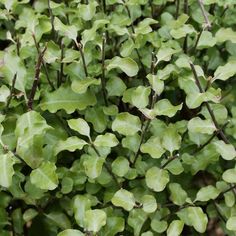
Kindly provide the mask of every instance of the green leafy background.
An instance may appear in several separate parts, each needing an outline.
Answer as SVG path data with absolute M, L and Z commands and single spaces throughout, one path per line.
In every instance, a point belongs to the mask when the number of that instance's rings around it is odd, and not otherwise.
M 234 0 L 96 0 L 87 1 L 73 0 L 64 1 L 48 0 L 1 0 L 0 5 L 0 222 L 0 236 L 40 235 L 51 236 L 102 236 L 125 235 L 144 236 L 165 235 L 169 236 L 188 235 L 236 235 L 236 170 L 235 166 L 236 150 L 236 83 L 236 9 Z

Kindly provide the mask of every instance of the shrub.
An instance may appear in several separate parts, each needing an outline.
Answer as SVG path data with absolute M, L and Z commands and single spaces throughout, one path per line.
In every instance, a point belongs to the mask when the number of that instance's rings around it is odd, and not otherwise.
M 236 128 L 235 84 L 236 60 L 235 2 L 231 0 L 154 0 L 52 1 L 40 0 L 30 1 L 2 0 L 0 4 L 0 78 L 0 103 L 1 109 L 0 122 L 0 235 L 46 235 L 50 236 L 99 235 L 103 236 L 124 235 L 139 235 L 146 236 L 166 234 L 170 236 L 187 235 L 234 235 L 236 230 L 235 186 L 236 180 L 235 158 Z

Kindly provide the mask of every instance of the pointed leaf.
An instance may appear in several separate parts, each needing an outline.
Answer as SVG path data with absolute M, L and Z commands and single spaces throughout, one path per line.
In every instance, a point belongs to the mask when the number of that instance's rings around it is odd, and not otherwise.
M 88 124 L 84 119 L 80 118 L 76 119 L 72 119 L 68 120 L 68 124 L 70 128 L 76 131 L 85 136 L 90 137 L 90 128 Z

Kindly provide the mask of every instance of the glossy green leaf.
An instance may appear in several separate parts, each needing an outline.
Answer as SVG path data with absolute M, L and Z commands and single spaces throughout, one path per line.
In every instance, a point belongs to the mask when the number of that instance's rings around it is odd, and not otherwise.
M 148 187 L 156 192 L 160 192 L 164 190 L 166 186 L 170 179 L 169 180 L 169 175 L 167 170 L 161 169 L 157 167 L 153 167 L 147 170 L 145 177 L 146 183 Z M 157 180 L 159 181 L 156 181 Z
M 132 93 L 131 100 L 133 105 L 137 107 L 138 108 L 144 108 L 148 105 L 149 101 L 149 95 L 151 91 L 151 89 L 147 87 L 141 86 L 140 86 L 135 89 L 134 90 Z
M 175 106 L 172 105 L 168 99 L 164 99 L 160 100 L 156 103 L 154 107 L 154 112 L 155 110 L 156 115 L 161 116 L 161 115 L 165 116 L 172 117 L 176 114 L 176 112 L 182 109 L 182 104 Z
M 112 163 L 112 172 L 121 177 L 125 176 L 129 170 L 130 166 L 129 168 L 129 161 L 124 157 L 120 156 L 116 158 Z
M 233 145 L 231 144 L 227 144 L 220 140 L 216 141 L 215 140 L 214 144 L 218 153 L 221 155 L 223 159 L 228 160 L 233 160 L 236 156 L 236 151 Z
M 127 112 L 123 112 L 118 114 L 112 124 L 112 130 L 117 132 L 126 136 L 129 135 L 133 135 L 139 131 L 140 131 L 141 127 L 141 123 L 139 118 L 136 116 L 132 115 Z
M 110 133 L 106 133 L 103 135 L 98 135 L 95 140 L 94 143 L 96 146 L 107 147 L 113 147 L 117 146 L 119 142 L 114 134 Z
M 222 176 L 223 180 L 229 183 L 236 183 L 236 170 L 235 168 L 233 169 L 228 169 L 224 172 Z
M 86 93 L 87 90 L 89 86 L 94 85 L 100 85 L 100 81 L 101 82 L 99 79 L 87 78 L 86 79 L 80 80 L 73 80 L 72 85 L 71 83 L 71 88 L 75 93 L 82 94 Z
M 142 198 L 141 203 L 142 201 L 143 206 L 142 208 L 144 212 L 148 213 L 152 213 L 156 211 L 157 207 L 157 203 L 155 197 L 151 195 L 144 195 Z
M 136 75 L 137 75 L 139 69 L 137 63 L 132 59 L 128 57 L 127 58 L 123 58 L 116 56 L 111 60 L 107 66 L 107 70 L 109 71 L 115 68 L 119 68 L 121 70 L 129 76 L 132 77 Z
M 50 162 L 44 162 L 36 169 L 31 172 L 30 176 L 30 180 L 32 184 L 41 189 L 48 190 L 53 190 L 57 187 L 58 183 L 58 178 L 56 172 L 56 165 Z
M 127 212 L 128 211 L 132 210 L 135 205 L 135 199 L 132 193 L 124 189 L 119 189 L 114 195 L 111 200 L 113 205 L 124 208 Z
M 231 41 L 232 43 L 236 43 L 236 32 L 231 28 L 220 28 L 216 33 L 215 37 L 216 37 L 217 42 L 222 43 L 226 41 Z
M 167 128 L 162 138 L 162 144 L 163 148 L 164 148 L 170 152 L 171 154 L 172 155 L 174 151 L 179 149 L 181 144 L 181 137 L 178 133 L 176 129 L 174 127 L 171 127 Z
M 197 133 L 208 134 L 212 134 L 216 129 L 215 125 L 214 124 L 211 120 L 202 120 L 201 118 L 197 117 L 196 118 L 192 118 L 188 123 L 188 129 L 190 132 Z
M 236 74 L 236 60 L 232 60 L 232 61 L 227 62 L 225 65 L 221 66 L 218 67 L 214 73 L 214 80 L 218 79 L 219 80 L 223 80 L 223 81 L 227 80 Z
M 56 235 L 59 236 L 84 236 L 84 235 L 81 231 L 74 229 L 67 229 L 63 231 Z
M 149 74 L 146 76 L 149 82 L 152 87 L 152 88 L 156 93 L 159 97 L 160 96 L 164 89 L 164 83 L 157 75 Z
M 84 119 L 80 118 L 76 119 L 72 119 L 68 120 L 68 124 L 70 128 L 76 131 L 85 136 L 90 137 L 90 128 L 88 124 Z
M 79 15 L 83 20 L 87 21 L 91 20 L 94 16 L 96 11 L 96 6 L 97 8 L 98 4 L 96 1 L 90 1 L 88 5 L 82 4 L 78 6 L 78 9 Z
M 107 218 L 106 214 L 103 210 L 97 209 L 93 210 L 87 210 L 85 213 L 85 217 L 84 222 L 85 220 L 85 226 L 88 231 L 97 232 L 106 224 L 106 218 Z
M 232 231 L 236 231 L 236 216 L 231 216 L 227 221 L 226 223 L 226 227 L 227 229 Z
M 167 236 L 176 236 L 181 235 L 184 225 L 184 224 L 185 223 L 180 220 L 176 220 L 172 221 L 167 230 Z
M 215 199 L 220 193 L 220 191 L 216 188 L 214 186 L 208 185 L 210 186 L 203 187 L 198 191 L 196 197 L 195 201 L 201 201 L 206 202 L 210 200 L 211 199 Z
M 170 192 L 170 198 L 175 204 L 180 206 L 183 205 L 186 201 L 188 195 L 187 195 L 186 191 L 182 188 L 180 184 L 176 183 L 171 183 L 168 185 Z

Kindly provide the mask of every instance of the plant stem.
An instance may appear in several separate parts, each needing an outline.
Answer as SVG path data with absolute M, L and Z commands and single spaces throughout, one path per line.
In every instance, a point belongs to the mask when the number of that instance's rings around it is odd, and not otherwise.
M 116 177 L 110 168 L 105 159 L 104 164 L 104 165 L 107 171 L 113 179 L 115 182 L 118 188 L 121 188 L 121 186 Z M 101 156 L 95 145 L 90 141 L 91 146 L 94 150 L 96 154 L 100 157 L 101 157 Z
M 177 0 L 175 1 L 176 5 L 176 8 L 175 19 L 177 19 L 179 14 L 179 7 L 180 3 L 179 5 L 179 0 Z
M 192 50 L 193 53 L 195 53 L 197 46 L 199 42 L 201 36 L 204 30 L 204 29 L 203 27 L 198 35 L 196 42 Z
M 15 86 L 15 83 L 17 78 L 17 74 L 15 74 L 12 81 L 12 87 L 11 85 L 10 95 L 7 101 L 6 108 L 6 114 L 8 110 L 12 99 Z
M 32 104 L 33 106 L 34 97 L 36 92 L 37 86 L 38 88 L 39 78 L 40 72 L 43 61 L 43 57 L 45 52 L 46 52 L 47 47 L 46 45 L 42 52 L 41 51 L 38 57 L 38 59 L 35 69 L 35 75 L 31 91 L 30 92 L 28 103 L 28 109 L 31 110 L 32 110 Z
M 169 164 L 177 158 L 179 157 L 179 154 L 177 154 L 173 156 L 168 159 L 161 167 L 161 169 L 163 169 Z
M 55 90 L 55 88 L 53 84 L 50 80 L 49 75 L 46 64 L 45 65 L 44 59 L 42 62 L 43 68 L 45 72 L 46 76 L 48 82 L 51 87 L 52 90 Z M 41 54 L 39 46 L 37 42 L 34 34 L 32 34 L 32 35 L 35 45 L 36 48 L 39 56 L 40 52 Z
M 103 11 L 106 15 L 106 0 L 102 0 L 103 10 Z
M 62 84 L 63 80 L 64 72 L 63 73 L 64 68 L 64 65 L 62 61 L 63 61 L 64 55 L 64 48 L 63 39 L 61 39 L 61 43 L 60 45 L 61 51 L 60 64 L 61 62 L 60 66 L 60 70 L 59 79 L 58 83 L 59 81 L 58 85 L 60 86 Z
M 55 31 L 54 22 L 54 18 L 50 4 L 50 0 L 47 0 L 49 13 L 50 17 L 51 24 L 52 30 L 52 34 L 55 38 Z
M 207 12 L 206 11 L 202 0 L 198 0 L 198 3 L 202 12 L 203 16 L 204 17 L 207 29 L 210 30 L 211 28 L 211 24 L 208 18 Z
M 185 52 L 187 55 L 188 49 L 188 33 L 185 37 L 183 45 L 184 54 Z M 189 14 L 188 1 L 189 0 L 184 0 L 184 12 L 187 16 Z
M 81 56 L 84 69 L 84 74 L 85 72 L 86 77 L 88 77 L 87 67 L 86 64 L 83 50 L 83 46 L 82 43 L 76 41 L 76 45 L 80 52 Z
M 208 102 L 205 102 L 207 109 L 217 130 L 218 130 L 221 137 L 223 141 L 227 144 L 231 143 L 229 141 L 222 130 L 221 130 L 219 125 L 213 112 L 213 111 L 210 106 Z M 200 92 L 200 93 L 204 93 L 205 92 L 202 87 L 201 85 L 194 66 L 190 61 L 190 64 L 195 80 Z
M 106 88 L 105 73 L 105 47 L 106 39 L 106 35 L 104 32 L 102 40 L 102 76 L 101 78 L 102 92 L 104 100 L 106 106 L 108 106 L 108 104 L 106 92 Z

